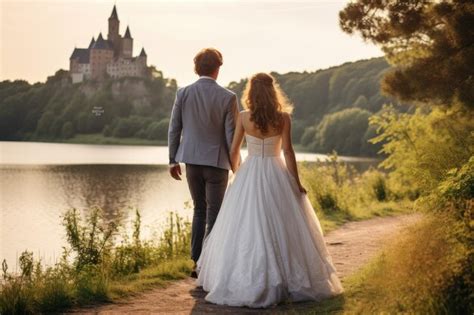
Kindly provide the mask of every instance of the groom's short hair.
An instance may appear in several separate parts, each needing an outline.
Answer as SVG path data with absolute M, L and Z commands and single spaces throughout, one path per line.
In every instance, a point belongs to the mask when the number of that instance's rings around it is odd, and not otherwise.
M 200 51 L 194 58 L 195 70 L 196 74 L 203 76 L 208 76 L 212 74 L 223 64 L 223 60 L 222 55 L 217 49 L 211 48 L 205 48 Z

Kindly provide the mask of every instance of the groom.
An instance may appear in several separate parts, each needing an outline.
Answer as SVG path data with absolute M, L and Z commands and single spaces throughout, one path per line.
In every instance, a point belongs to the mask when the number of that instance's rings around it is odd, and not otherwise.
M 191 257 L 195 263 L 191 276 L 196 277 L 196 263 L 201 253 L 203 240 L 211 231 L 218 214 L 228 182 L 228 172 L 231 168 L 229 153 L 235 127 L 235 122 L 238 112 L 237 97 L 234 93 L 222 87 L 216 82 L 223 60 L 220 52 L 212 48 L 207 48 L 200 51 L 194 58 L 194 71 L 200 78 L 194 83 L 185 87 L 178 89 L 172 111 L 168 134 L 169 156 L 170 161 L 169 167 L 170 175 L 177 180 L 181 180 L 182 171 L 179 162 L 186 163 L 186 177 L 194 205 L 194 210 L 192 226 Z

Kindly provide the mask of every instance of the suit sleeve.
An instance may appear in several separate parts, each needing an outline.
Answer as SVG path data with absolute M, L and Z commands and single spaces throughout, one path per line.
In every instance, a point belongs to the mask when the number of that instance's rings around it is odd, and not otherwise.
M 175 99 L 171 114 L 168 132 L 169 161 L 169 164 L 176 163 L 176 156 L 180 142 L 181 138 L 182 130 L 182 99 L 180 91 L 178 89 Z
M 225 126 L 226 142 L 228 151 L 230 151 L 234 134 L 236 121 L 236 118 L 238 114 L 238 103 L 236 95 L 234 94 L 231 98 L 230 102 L 227 108 L 225 119 Z

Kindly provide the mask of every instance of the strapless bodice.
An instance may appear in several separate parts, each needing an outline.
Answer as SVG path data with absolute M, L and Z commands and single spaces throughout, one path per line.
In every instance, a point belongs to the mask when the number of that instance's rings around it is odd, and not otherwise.
M 263 139 L 247 134 L 246 135 L 247 147 L 249 156 L 267 157 L 271 157 L 280 156 L 281 152 L 282 139 L 281 135 L 274 136 Z

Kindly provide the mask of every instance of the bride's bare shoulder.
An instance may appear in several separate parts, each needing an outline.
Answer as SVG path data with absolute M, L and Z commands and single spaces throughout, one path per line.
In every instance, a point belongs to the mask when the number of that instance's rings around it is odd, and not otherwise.
M 240 112 L 239 114 L 241 119 L 246 119 L 250 113 L 250 111 L 246 109 L 241 111 Z

